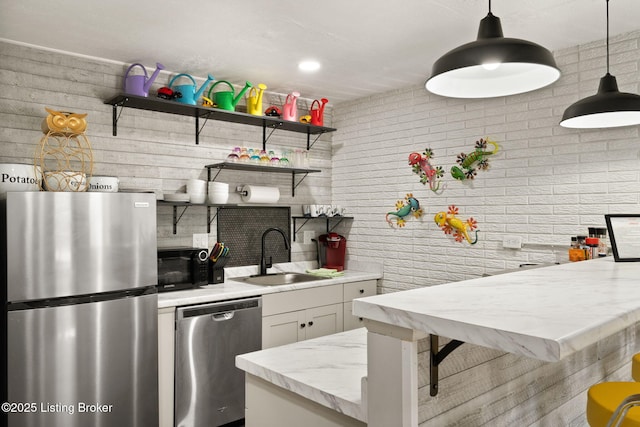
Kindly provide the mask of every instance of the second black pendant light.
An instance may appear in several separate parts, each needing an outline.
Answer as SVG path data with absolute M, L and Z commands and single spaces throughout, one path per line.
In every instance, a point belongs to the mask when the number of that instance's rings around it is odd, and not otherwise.
M 433 93 L 447 97 L 462 98 L 487 98 L 517 94 L 539 89 L 556 81 L 560 76 L 560 72 L 550 51 L 540 45 L 525 40 L 503 37 L 500 19 L 491 13 L 491 1 L 489 0 L 489 13 L 480 23 L 477 40 L 463 45 L 447 53 L 434 63 L 431 76 L 425 83 L 426 89 Z
M 607 10 L 606 16 L 607 26 L 606 51 L 607 61 L 607 73 L 601 78 L 597 94 L 582 99 L 569 106 L 565 111 L 560 125 L 569 128 L 603 128 L 627 126 L 640 124 L 640 96 L 632 93 L 619 92 L 616 78 L 609 73 L 609 0 L 606 0 Z

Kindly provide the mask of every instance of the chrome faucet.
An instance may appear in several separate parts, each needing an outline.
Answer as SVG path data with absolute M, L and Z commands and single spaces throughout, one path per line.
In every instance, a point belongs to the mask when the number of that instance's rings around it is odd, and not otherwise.
M 290 245 L 288 240 L 284 232 L 280 228 L 272 227 L 265 230 L 262 235 L 261 242 L 261 254 L 259 276 L 268 274 L 266 272 L 267 269 L 272 267 L 272 257 L 269 257 L 269 262 L 266 261 L 265 252 L 265 238 L 267 234 L 273 231 L 277 232 L 281 234 L 284 240 L 285 249 L 289 250 Z

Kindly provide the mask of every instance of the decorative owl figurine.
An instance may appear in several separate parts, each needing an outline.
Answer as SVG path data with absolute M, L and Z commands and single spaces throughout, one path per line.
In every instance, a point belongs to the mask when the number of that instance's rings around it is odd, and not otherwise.
M 81 114 L 56 111 L 45 107 L 45 110 L 50 114 L 41 122 L 41 128 L 44 134 L 50 133 L 59 133 L 64 135 L 79 134 L 83 133 L 86 129 L 87 125 L 85 118 L 87 114 Z
M 84 133 L 87 126 L 85 118 L 88 114 L 80 114 L 57 111 L 44 107 L 49 114 L 42 122 L 41 127 L 44 134 L 35 152 L 34 163 L 35 169 L 42 174 L 43 189 L 50 191 L 87 191 L 88 183 L 93 171 L 93 156 L 90 142 Z

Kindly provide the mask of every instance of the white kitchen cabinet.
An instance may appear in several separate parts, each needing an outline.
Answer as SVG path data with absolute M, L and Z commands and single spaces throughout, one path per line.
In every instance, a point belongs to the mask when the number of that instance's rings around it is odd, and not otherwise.
M 286 292 L 264 295 L 263 302 L 262 345 L 264 349 L 339 332 L 343 330 L 343 285 L 339 284 Z
M 263 317 L 263 335 L 262 342 L 263 348 L 275 347 L 308 339 L 340 332 L 343 326 L 343 308 L 341 304 L 330 305 L 284 313 Z
M 174 361 L 175 339 L 175 307 L 169 307 L 167 308 L 160 308 L 158 312 L 158 375 L 159 397 L 159 427 L 173 427 L 174 391 Z
M 344 284 L 343 308 L 344 328 L 345 331 L 362 327 L 364 327 L 363 319 L 353 315 L 352 312 L 352 303 L 353 299 L 376 295 L 377 289 L 377 280 L 367 280 L 369 281 L 353 282 Z
M 355 282 L 272 294 L 263 296 L 263 349 L 296 342 L 306 339 L 314 338 L 364 326 L 361 319 L 352 315 L 352 302 L 355 298 L 376 295 L 377 280 Z

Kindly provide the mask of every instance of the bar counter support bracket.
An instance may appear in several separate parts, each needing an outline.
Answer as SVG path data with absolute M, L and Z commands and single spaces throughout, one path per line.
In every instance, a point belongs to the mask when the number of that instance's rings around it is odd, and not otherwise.
M 439 365 L 447 356 L 464 343 L 463 341 L 456 340 L 452 340 L 445 345 L 439 352 L 438 347 L 439 335 L 430 335 L 430 395 L 435 397 L 438 393 L 438 369 Z

